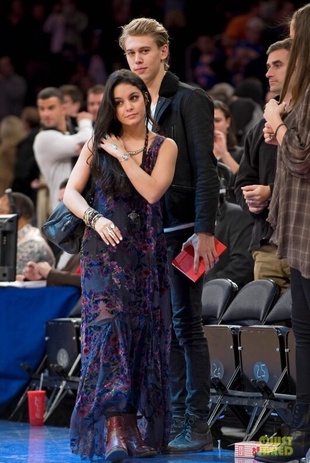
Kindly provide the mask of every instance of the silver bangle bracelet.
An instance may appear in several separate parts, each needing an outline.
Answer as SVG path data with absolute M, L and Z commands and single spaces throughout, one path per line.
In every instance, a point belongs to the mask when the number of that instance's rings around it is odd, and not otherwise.
M 123 162 L 129 160 L 130 157 L 131 156 L 126 153 L 122 153 L 119 159 L 120 162 Z

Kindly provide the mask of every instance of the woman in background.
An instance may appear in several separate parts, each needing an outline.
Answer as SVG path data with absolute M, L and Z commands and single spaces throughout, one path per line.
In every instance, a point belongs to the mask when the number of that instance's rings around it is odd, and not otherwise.
M 290 438 L 289 443 L 282 443 L 273 453 L 258 452 L 255 456 L 255 460 L 269 463 L 296 460 L 303 458 L 310 447 L 310 217 L 309 213 L 310 195 L 310 85 L 308 77 L 310 73 L 310 4 L 308 3 L 293 14 L 290 24 L 290 35 L 293 40 L 286 74 L 279 103 L 273 98 L 266 104 L 264 115 L 266 122 L 264 129 L 264 135 L 266 143 L 278 143 L 278 149 L 276 177 L 270 205 L 268 219 L 275 231 L 271 239 L 278 246 L 277 255 L 280 258 L 286 257 L 290 267 L 292 303 L 292 326 L 296 342 L 296 402 L 294 406 L 291 426 L 287 434 Z M 290 102 L 284 99 L 290 88 L 292 96 Z
M 234 127 L 234 124 L 232 115 L 228 105 L 219 100 L 214 100 L 214 154 L 218 161 L 226 165 L 231 170 L 232 174 L 231 183 L 227 187 L 226 197 L 228 201 L 236 203 L 236 200 L 234 190 L 234 185 L 235 177 L 239 169 L 239 166 L 243 152 L 243 147 L 238 145 Z

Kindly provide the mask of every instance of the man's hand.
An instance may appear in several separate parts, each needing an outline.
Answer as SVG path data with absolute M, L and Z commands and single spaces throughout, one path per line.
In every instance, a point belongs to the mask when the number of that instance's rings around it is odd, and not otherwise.
M 269 185 L 249 185 L 241 188 L 243 193 L 244 199 L 248 206 L 250 212 L 258 214 L 262 212 L 268 206 L 271 195 L 271 190 Z
M 206 267 L 206 272 L 213 267 L 218 262 L 219 258 L 215 248 L 214 236 L 210 234 L 206 233 L 199 232 L 192 235 L 187 241 L 183 243 L 182 250 L 186 248 L 187 246 L 192 245 L 194 249 L 194 272 L 196 273 L 198 272 L 200 256 L 203 259 Z

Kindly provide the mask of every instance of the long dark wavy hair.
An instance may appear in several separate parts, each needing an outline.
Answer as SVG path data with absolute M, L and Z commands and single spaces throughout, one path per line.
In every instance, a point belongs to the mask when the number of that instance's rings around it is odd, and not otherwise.
M 97 117 L 94 128 L 93 141 L 93 156 L 91 160 L 91 173 L 93 178 L 101 180 L 102 189 L 108 194 L 128 194 L 133 193 L 134 189 L 124 172 L 118 160 L 109 154 L 100 147 L 100 142 L 106 134 L 113 134 L 120 137 L 122 126 L 116 116 L 116 110 L 114 96 L 114 90 L 117 85 L 122 84 L 129 84 L 135 87 L 142 92 L 145 102 L 146 112 L 145 124 L 147 128 L 149 123 L 155 124 L 151 114 L 151 97 L 143 80 L 137 75 L 131 71 L 126 69 L 122 69 L 114 72 L 110 75 L 106 83 L 104 95 L 99 108 Z

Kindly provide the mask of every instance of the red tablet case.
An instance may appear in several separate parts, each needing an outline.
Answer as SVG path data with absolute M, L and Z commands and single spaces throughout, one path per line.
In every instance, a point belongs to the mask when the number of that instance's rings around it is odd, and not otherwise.
M 172 265 L 179 269 L 183 273 L 194 282 L 195 282 L 204 274 L 206 269 L 205 264 L 202 258 L 200 258 L 199 266 L 197 274 L 194 271 L 194 250 L 192 245 L 189 245 L 182 251 L 178 254 L 172 262 Z M 225 245 L 215 238 L 215 247 L 217 252 L 219 256 L 226 250 L 226 245 Z

